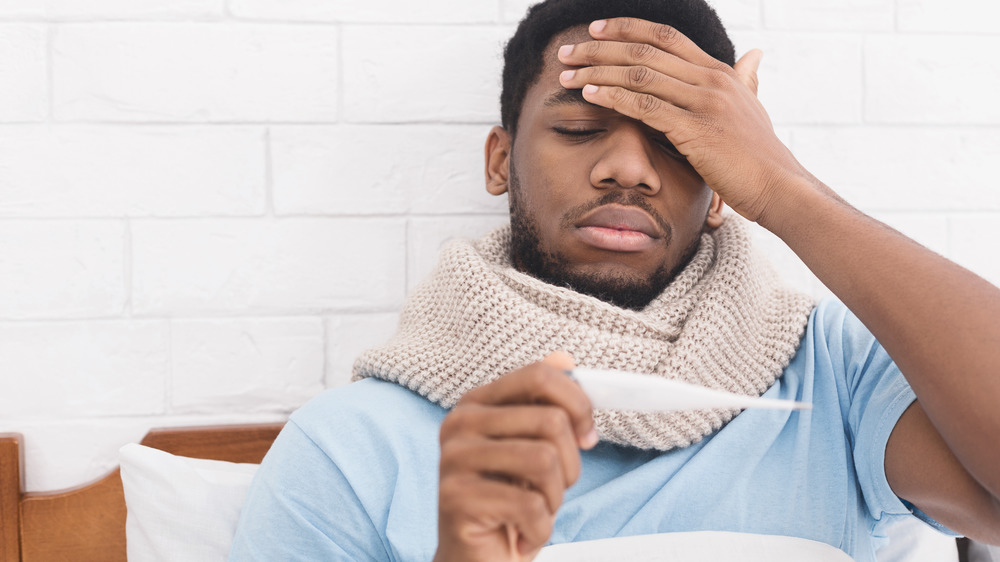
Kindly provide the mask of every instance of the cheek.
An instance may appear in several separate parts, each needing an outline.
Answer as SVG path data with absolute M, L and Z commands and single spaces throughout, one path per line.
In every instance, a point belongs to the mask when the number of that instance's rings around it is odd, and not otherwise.
M 579 193 L 584 191 L 579 179 L 573 176 L 579 175 L 579 165 L 566 165 L 574 160 L 564 157 L 549 157 L 545 154 L 535 153 L 533 158 L 524 158 L 517 167 L 520 190 L 519 196 L 529 214 L 538 218 L 558 221 L 560 209 L 572 204 L 574 192 Z M 542 221 L 539 226 L 544 226 L 546 221 Z
M 692 214 L 705 214 L 711 201 L 713 192 L 707 186 L 702 178 L 688 165 L 675 162 L 668 172 L 663 176 L 668 185 L 673 185 L 674 189 L 669 190 L 674 193 L 674 197 L 680 197 Z

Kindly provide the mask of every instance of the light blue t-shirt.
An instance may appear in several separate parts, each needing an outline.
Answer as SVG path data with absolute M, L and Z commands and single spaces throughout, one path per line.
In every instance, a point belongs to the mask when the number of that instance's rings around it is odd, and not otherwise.
M 550 543 L 667 532 L 709 530 L 793 536 L 829 543 L 860 561 L 872 561 L 890 520 L 912 513 L 891 491 L 884 474 L 884 451 L 889 436 L 901 414 L 916 398 L 900 372 L 868 330 L 840 302 L 829 300 L 812 312 L 802 345 L 783 375 L 763 396 L 812 402 L 812 411 L 747 410 L 698 444 L 666 452 L 646 451 L 603 443 L 582 454 L 582 477 L 566 492 Z M 246 500 L 230 560 L 431 560 L 436 549 L 439 426 L 448 411 L 404 388 L 373 378 L 323 393 L 294 413 L 262 464 Z

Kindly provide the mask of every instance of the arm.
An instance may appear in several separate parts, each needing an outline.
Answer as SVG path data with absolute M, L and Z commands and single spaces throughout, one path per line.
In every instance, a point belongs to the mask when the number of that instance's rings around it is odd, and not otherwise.
M 293 420 L 284 427 L 256 473 L 243 505 L 229 557 L 231 562 L 287 560 L 389 560 L 380 535 L 354 488 L 335 464 Z
M 523 368 L 466 394 L 442 423 L 439 500 L 438 547 L 435 560 L 520 560 L 533 558 L 549 538 L 564 492 L 580 475 L 579 447 L 592 448 L 597 442 L 590 404 L 582 389 L 564 373 L 574 365 L 565 354 L 553 354 L 541 362 Z
M 948 527 L 985 542 L 1000 543 L 1000 447 L 997 440 L 1000 426 L 1000 290 L 970 272 L 928 250 L 826 193 L 825 186 L 808 180 L 788 185 L 789 194 L 775 198 L 762 225 L 779 235 L 874 334 L 899 367 L 919 398 L 898 421 L 886 449 L 886 476 L 894 491 Z
M 886 475 L 895 492 L 950 528 L 986 542 L 1000 543 L 1000 449 L 997 445 L 1000 423 L 1000 291 L 979 277 L 931 252 L 875 220 L 855 210 L 805 170 L 775 136 L 766 112 L 756 99 L 756 69 L 761 53 L 753 50 L 732 68 L 708 56 L 683 35 L 668 27 L 623 17 L 590 26 L 594 41 L 559 51 L 562 62 L 582 68 L 564 74 L 561 81 L 566 88 L 583 88 L 585 99 L 639 120 L 663 132 L 708 183 L 734 210 L 777 234 L 862 321 L 890 353 L 919 398 L 899 420 L 886 449 Z

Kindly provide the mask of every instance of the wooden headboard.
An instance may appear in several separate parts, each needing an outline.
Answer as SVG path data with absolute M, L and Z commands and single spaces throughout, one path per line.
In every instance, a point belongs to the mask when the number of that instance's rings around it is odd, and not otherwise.
M 126 561 L 125 532 L 126 511 L 121 479 L 117 469 L 105 476 L 83 486 L 52 492 L 23 492 L 23 438 L 18 434 L 0 434 L 0 562 L 122 562 Z M 245 425 L 157 429 L 151 430 L 142 441 L 144 445 L 182 456 L 245 463 L 259 463 L 284 424 Z

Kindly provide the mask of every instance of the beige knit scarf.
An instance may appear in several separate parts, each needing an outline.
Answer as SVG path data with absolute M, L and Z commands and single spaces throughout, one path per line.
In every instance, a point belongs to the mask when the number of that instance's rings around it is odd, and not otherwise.
M 500 228 L 477 242 L 454 241 L 444 251 L 436 273 L 414 290 L 403 308 L 398 332 L 386 345 L 365 352 L 354 365 L 354 380 L 372 376 L 402 385 L 449 409 L 464 393 L 560 349 L 569 353 L 580 366 L 646 373 L 747 395 L 760 395 L 776 381 L 795 353 L 814 305 L 812 299 L 783 287 L 766 261 L 753 251 L 743 219 L 729 215 L 722 226 L 703 237 L 695 256 L 662 293 L 642 311 L 625 310 L 592 297 L 546 283 L 511 267 L 509 227 Z M 666 450 L 695 443 L 733 418 L 739 410 L 704 410 L 653 414 L 630 411 L 598 410 L 594 414 L 601 439 L 646 449 Z

